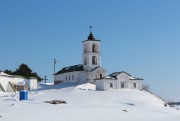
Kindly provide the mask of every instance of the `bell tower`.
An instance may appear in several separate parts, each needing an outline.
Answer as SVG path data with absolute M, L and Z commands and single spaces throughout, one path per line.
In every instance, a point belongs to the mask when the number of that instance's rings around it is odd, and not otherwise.
M 87 39 L 88 40 L 86 40 L 82 42 L 83 44 L 83 66 L 85 71 L 89 71 L 95 68 L 96 67 L 97 67 L 101 66 L 101 62 L 100 47 L 100 42 L 101 42 L 100 40 L 96 40 L 93 34 L 92 33 L 92 28 L 90 25 L 89 29 L 90 27 L 90 33 Z

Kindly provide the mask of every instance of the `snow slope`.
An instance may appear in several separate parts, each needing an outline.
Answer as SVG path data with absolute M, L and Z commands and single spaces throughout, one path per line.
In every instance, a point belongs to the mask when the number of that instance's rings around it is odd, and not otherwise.
M 180 121 L 180 111 L 173 108 L 168 107 L 164 107 L 164 102 L 155 96 L 147 92 L 143 91 L 127 89 L 118 90 L 100 91 L 95 91 L 95 85 L 87 83 L 87 84 L 78 85 L 74 84 L 45 85 L 40 85 L 43 86 L 35 91 L 29 92 L 29 101 L 19 101 L 18 93 L 8 93 L 0 92 L 0 121 L 10 121 L 14 120 L 16 121 L 21 120 L 32 121 L 41 121 L 39 120 L 48 121 L 59 121 L 57 120 L 64 121 L 111 121 L 109 120 L 116 121 L 151 121 Z M 49 101 L 51 100 L 66 100 L 67 104 L 52 105 L 52 104 L 45 103 L 42 101 Z

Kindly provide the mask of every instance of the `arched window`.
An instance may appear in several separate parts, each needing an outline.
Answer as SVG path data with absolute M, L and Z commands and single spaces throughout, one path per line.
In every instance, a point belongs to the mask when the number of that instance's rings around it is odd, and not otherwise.
M 110 83 L 110 88 L 113 88 L 113 83 Z
M 92 59 L 92 65 L 97 65 L 97 60 L 96 56 L 93 56 Z
M 88 52 L 87 51 L 86 45 L 84 45 L 84 53 Z
M 72 75 L 72 80 L 74 80 L 74 75 Z
M 93 42 L 92 48 L 92 52 L 96 52 L 96 46 Z
M 84 59 L 84 65 L 86 65 L 86 59 Z

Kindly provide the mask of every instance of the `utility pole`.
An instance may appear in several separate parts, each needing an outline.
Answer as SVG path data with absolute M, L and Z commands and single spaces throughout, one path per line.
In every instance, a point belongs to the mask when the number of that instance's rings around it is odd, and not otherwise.
M 48 81 L 46 74 L 44 77 L 45 83 L 47 83 L 47 79 Z
M 54 59 L 54 83 L 55 81 L 55 71 L 56 59 Z

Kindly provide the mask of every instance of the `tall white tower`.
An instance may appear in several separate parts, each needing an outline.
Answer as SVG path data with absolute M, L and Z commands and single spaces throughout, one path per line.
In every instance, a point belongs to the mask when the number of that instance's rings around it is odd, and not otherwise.
M 95 68 L 96 67 L 97 67 L 101 66 L 101 62 L 100 47 L 100 42 L 101 42 L 100 40 L 96 40 L 93 35 L 91 29 L 92 28 L 90 25 L 90 33 L 87 39 L 88 40 L 83 41 L 83 66 L 85 70 L 85 71 L 89 71 Z

